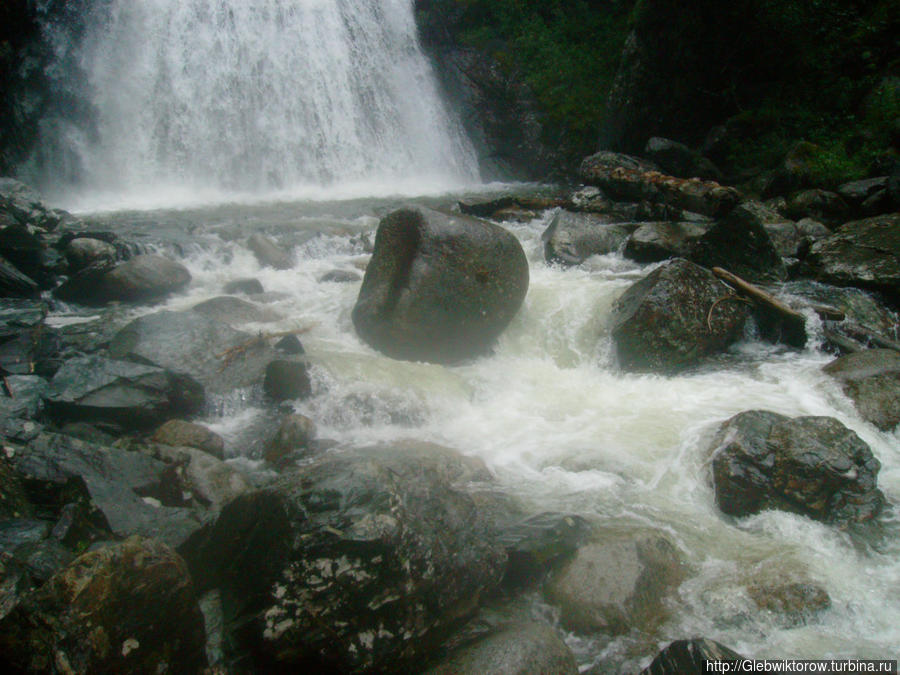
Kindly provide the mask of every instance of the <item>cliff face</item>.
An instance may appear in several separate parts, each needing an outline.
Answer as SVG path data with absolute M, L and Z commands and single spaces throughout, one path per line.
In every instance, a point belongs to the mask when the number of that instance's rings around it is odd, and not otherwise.
M 33 44 L 39 32 L 33 3 L 26 0 L 8 0 L 0 5 L 0 121 L 0 174 L 7 174 L 27 152 L 33 141 L 36 125 L 35 112 L 23 95 L 23 82 L 34 75 L 34 66 L 29 63 Z

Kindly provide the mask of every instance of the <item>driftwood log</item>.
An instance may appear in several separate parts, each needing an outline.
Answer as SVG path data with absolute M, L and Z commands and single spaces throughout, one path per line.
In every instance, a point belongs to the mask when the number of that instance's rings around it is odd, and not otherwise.
M 715 266 L 712 270 L 713 274 L 730 286 L 737 292 L 753 302 L 755 309 L 754 314 L 765 338 L 781 342 L 797 347 L 802 347 L 807 343 L 806 316 L 789 307 L 770 294 L 728 271 Z

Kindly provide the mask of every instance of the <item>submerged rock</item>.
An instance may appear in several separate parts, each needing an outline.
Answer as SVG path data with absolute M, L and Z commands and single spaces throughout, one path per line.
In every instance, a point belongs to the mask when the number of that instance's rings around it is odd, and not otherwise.
M 271 267 L 278 270 L 287 270 L 293 268 L 293 260 L 290 254 L 285 251 L 272 240 L 265 236 L 257 233 L 250 236 L 247 241 L 247 245 L 257 259 L 260 265 Z
M 854 402 L 862 417 L 884 431 L 888 431 L 900 424 L 900 353 L 887 349 L 871 349 L 842 357 L 825 366 L 824 371 L 839 381 L 844 391 Z
M 455 651 L 439 664 L 428 669 L 424 675 L 484 675 L 489 674 L 520 675 L 577 675 L 578 671 L 573 654 L 557 633 L 546 624 L 534 622 L 521 622 L 502 626 L 487 636 Z
M 70 673 L 82 675 L 130 673 L 198 673 L 206 664 L 203 622 L 186 564 L 171 548 L 152 540 L 133 538 L 119 544 L 111 545 L 83 555 L 61 570 L 39 589 L 28 595 L 0 624 L 0 661 L 17 673 Z
M 827 592 L 821 587 L 815 584 L 807 582 L 793 582 L 788 583 L 765 585 L 753 585 L 748 587 L 747 591 L 754 603 L 761 609 L 780 616 L 790 625 L 799 625 L 803 623 L 810 617 L 830 607 L 831 600 Z
M 283 317 L 273 310 L 232 296 L 219 296 L 202 302 L 192 307 L 191 310 L 213 319 L 235 326 L 248 323 L 265 323 L 277 321 Z
M 259 670 L 332 668 L 340 672 L 404 670 L 423 659 L 454 623 L 477 609 L 481 595 L 499 583 L 507 558 L 464 485 L 490 478 L 482 463 L 436 446 L 403 444 L 329 453 L 292 473 L 285 474 L 266 488 L 242 496 L 229 503 L 209 531 L 189 544 L 186 555 L 196 578 L 206 587 L 220 587 L 230 623 L 237 631 L 231 638 L 254 655 Z
M 666 537 L 656 532 L 610 532 L 596 536 L 594 542 L 579 548 L 574 558 L 553 575 L 544 592 L 550 602 L 560 607 L 562 624 L 570 630 L 585 634 L 600 632 L 611 635 L 624 633 L 635 627 L 649 632 L 666 617 L 664 600 L 683 578 L 682 561 L 676 549 Z
M 614 307 L 612 334 L 619 365 L 627 371 L 672 373 L 694 365 L 704 357 L 722 351 L 741 336 L 749 308 L 743 303 L 732 301 L 733 293 L 707 270 L 685 260 L 677 259 L 659 268 L 627 290 Z
M 735 416 L 723 424 L 712 444 L 712 469 L 717 504 L 725 514 L 741 517 L 774 508 L 802 514 L 824 522 L 842 524 L 868 521 L 878 515 L 884 505 L 884 496 L 875 484 L 880 465 L 868 446 L 852 431 L 835 419 L 826 417 L 801 417 L 793 419 L 768 411 L 748 411 Z
M 597 214 L 577 213 L 560 210 L 543 234 L 545 260 L 549 263 L 556 263 L 564 265 L 578 265 L 591 256 L 617 252 L 628 237 L 639 226 L 635 224 L 614 223 L 607 217 Z
M 351 317 L 359 336 L 376 349 L 394 358 L 450 363 L 484 354 L 517 313 L 528 289 L 529 273 L 526 257 L 517 239 L 499 226 L 464 216 L 450 216 L 422 208 L 398 210 L 382 220 L 377 233 L 374 252 Z

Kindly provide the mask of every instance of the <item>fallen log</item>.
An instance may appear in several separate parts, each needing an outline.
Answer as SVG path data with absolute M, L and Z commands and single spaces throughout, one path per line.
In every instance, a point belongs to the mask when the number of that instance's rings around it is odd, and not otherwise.
M 715 266 L 712 270 L 714 275 L 733 288 L 740 294 L 751 300 L 756 308 L 755 316 L 764 336 L 775 341 L 783 342 L 792 346 L 803 347 L 807 339 L 805 315 L 794 310 L 775 298 L 770 294 L 728 271 Z

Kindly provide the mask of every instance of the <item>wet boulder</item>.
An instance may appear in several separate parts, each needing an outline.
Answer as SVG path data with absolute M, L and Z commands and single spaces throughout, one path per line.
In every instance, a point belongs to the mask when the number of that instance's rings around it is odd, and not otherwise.
M 825 366 L 824 371 L 840 382 L 844 392 L 853 400 L 862 417 L 884 431 L 888 431 L 900 424 L 900 353 L 887 349 L 873 349 L 862 351 L 842 357 Z
M 228 502 L 251 489 L 251 484 L 245 476 L 220 459 L 195 448 L 147 444 L 138 451 L 146 453 L 168 465 L 162 477 L 161 491 L 168 492 L 174 501 L 181 501 L 187 506 L 197 506 L 217 512 Z
M 210 529 L 190 542 L 185 553 L 195 577 L 205 587 L 220 587 L 229 625 L 237 628 L 231 639 L 254 657 L 258 669 L 265 672 L 330 669 L 339 672 L 385 672 L 407 670 L 429 654 L 451 626 L 475 611 L 482 595 L 499 583 L 507 559 L 467 488 L 470 483 L 491 478 L 482 463 L 441 447 L 409 443 L 390 446 L 331 452 L 255 491 L 230 502 Z
M 592 255 L 601 255 L 617 252 L 628 237 L 638 226 L 637 224 L 613 223 L 608 217 L 597 214 L 572 212 L 561 210 L 555 216 L 543 234 L 545 260 L 549 263 L 555 263 L 567 266 L 578 265 Z
M 845 221 L 850 215 L 850 209 L 846 203 L 839 194 L 819 189 L 813 189 L 800 192 L 790 196 L 786 203 L 784 214 L 794 220 L 800 220 L 804 218 L 811 218 L 831 226 L 835 226 Z
M 672 258 L 689 258 L 694 245 L 709 229 L 709 225 L 705 224 L 689 222 L 652 222 L 643 224 L 628 238 L 623 251 L 625 257 L 640 263 L 660 262 Z
M 297 414 L 286 415 L 282 421 L 275 435 L 269 442 L 265 450 L 264 457 L 266 461 L 272 464 L 279 464 L 288 457 L 295 454 L 308 452 L 316 434 L 316 428 L 314 422 L 305 416 Z
M 188 447 L 201 450 L 219 459 L 224 459 L 224 439 L 204 426 L 180 420 L 170 420 L 158 428 L 154 433 L 152 438 L 154 442 L 174 447 Z
M 173 550 L 153 540 L 132 538 L 124 542 L 86 553 L 61 570 L 40 588 L 24 598 L 15 609 L 0 622 L 0 661 L 14 672 L 25 673 L 63 672 L 83 675 L 124 673 L 198 673 L 206 664 L 203 621 L 186 564 Z
M 778 281 L 786 278 L 786 269 L 765 228 L 761 218 L 752 208 L 741 205 L 736 207 L 725 217 L 719 220 L 694 242 L 689 257 L 692 261 L 707 268 L 721 267 L 749 281 Z
M 255 340 L 252 334 L 234 329 L 227 324 L 194 312 L 162 311 L 138 318 L 121 329 L 110 342 L 109 354 L 114 358 L 152 365 L 189 376 L 202 384 L 208 394 L 220 394 L 239 388 L 261 384 L 268 364 L 284 355 L 277 353 L 264 339 Z
M 811 245 L 816 241 L 830 236 L 831 232 L 825 225 L 808 217 L 797 222 L 791 221 L 784 221 L 765 223 L 764 226 L 778 254 L 783 258 L 805 257 Z
M 747 661 L 744 657 L 727 647 L 709 639 L 700 638 L 689 640 L 680 640 L 673 642 L 659 653 L 647 668 L 642 671 L 639 675 L 690 675 L 708 673 L 708 662 L 713 661 L 722 662 L 723 666 L 727 663 L 734 666 L 739 662 Z
M 482 675 L 490 673 L 502 673 L 506 675 L 530 675 L 537 673 L 544 675 L 575 675 L 579 672 L 572 652 L 558 634 L 546 624 L 530 621 L 509 624 L 500 627 L 478 640 L 455 651 L 438 664 L 428 669 L 424 675 Z
M 815 242 L 806 261 L 811 268 L 812 275 L 822 281 L 843 286 L 851 286 L 880 291 L 896 305 L 900 307 L 900 212 L 847 223 L 829 237 Z
M 113 302 L 137 303 L 158 300 L 188 285 L 192 279 L 189 271 L 181 264 L 155 254 L 143 254 L 117 265 L 112 265 L 107 262 L 98 263 L 82 270 L 56 289 L 55 294 L 63 300 L 91 306 L 98 306 Z
M 852 431 L 835 419 L 826 417 L 806 417 L 792 418 L 766 411 L 748 411 L 735 416 L 722 424 L 712 444 L 712 470 L 717 504 L 725 514 L 741 517 L 774 508 L 801 514 L 826 523 L 844 524 L 868 521 L 878 515 L 884 505 L 884 496 L 875 486 L 880 465 L 868 446 Z
M 277 401 L 281 401 L 306 398 L 312 394 L 312 386 L 306 362 L 296 360 L 277 359 L 267 364 L 263 385 L 264 390 L 268 396 Z
M 103 240 L 91 237 L 81 236 L 73 239 L 65 245 L 64 253 L 69 265 L 69 271 L 74 274 L 89 267 L 101 265 L 107 266 L 115 263 L 118 257 L 116 248 L 113 244 Z
M 258 279 L 252 278 L 246 278 L 244 279 L 238 279 L 227 283 L 223 288 L 223 292 L 227 294 L 239 294 L 250 295 L 261 294 L 265 292 L 263 285 Z
M 517 313 L 527 292 L 529 277 L 527 260 L 520 244 L 513 235 L 498 226 L 462 215 L 447 215 L 419 207 L 398 210 L 382 219 L 376 236 L 375 249 L 352 314 L 353 323 L 359 336 L 371 346 L 393 358 L 451 363 L 484 354 Z
M 723 351 L 741 336 L 749 310 L 744 303 L 734 301 L 734 294 L 708 270 L 682 259 L 676 259 L 659 268 L 629 288 L 616 303 L 613 313 L 612 335 L 619 365 L 626 371 L 673 373 L 694 365 L 706 356 Z
M 127 429 L 144 429 L 154 427 L 172 418 L 196 413 L 204 404 L 204 395 L 201 385 L 190 378 L 155 367 L 93 355 L 69 360 L 57 372 L 51 382 L 52 392 L 46 397 L 47 411 L 53 418 L 63 421 L 99 421 L 110 422 Z
M 290 254 L 288 253 L 275 242 L 271 239 L 259 233 L 255 233 L 248 238 L 247 242 L 247 246 L 253 253 L 260 265 L 264 266 L 271 267 L 277 270 L 287 270 L 293 268 L 293 260 Z
M 534 584 L 542 580 L 547 574 L 575 552 L 588 536 L 590 527 L 586 520 L 579 516 L 559 513 L 541 513 L 521 520 L 503 529 L 497 538 L 504 545 L 508 558 L 508 564 L 503 586 L 509 588 L 518 588 Z
M 590 543 L 578 549 L 574 557 L 552 576 L 545 589 L 547 600 L 561 609 L 560 620 L 565 628 L 584 634 L 602 632 L 609 635 L 624 634 L 633 628 L 650 631 L 666 618 L 665 599 L 683 579 L 682 560 L 673 544 L 661 533 L 652 531 L 611 531 L 596 535 Z

